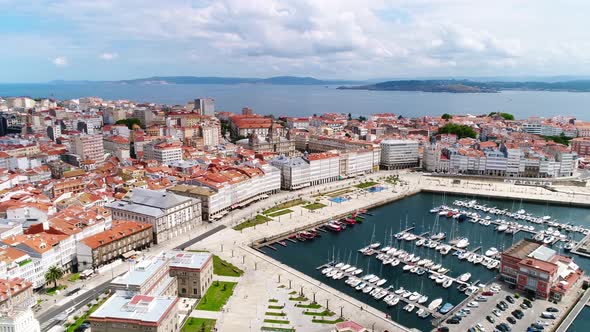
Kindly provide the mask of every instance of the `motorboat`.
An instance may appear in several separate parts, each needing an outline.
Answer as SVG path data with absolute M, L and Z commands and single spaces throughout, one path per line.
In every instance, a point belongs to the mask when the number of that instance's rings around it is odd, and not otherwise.
M 435 280 L 435 281 L 437 284 L 441 284 L 445 281 L 447 277 L 443 275 L 439 275 Z
M 439 312 L 444 315 L 445 314 L 449 312 L 454 307 L 453 305 L 449 303 L 445 303 L 440 309 Z
M 355 289 L 360 291 L 361 290 L 365 288 L 366 287 L 366 283 L 362 282 L 360 284 L 355 287 Z
M 344 271 L 351 267 L 350 264 L 346 264 L 340 268 L 343 272 Z
M 413 265 L 408 264 L 403 267 L 403 271 L 410 271 L 413 267 Z
M 369 274 L 362 277 L 363 280 L 368 280 L 376 276 L 373 274 Z
M 418 275 L 423 275 L 426 271 L 425 269 L 421 268 L 420 267 L 416 273 Z
M 417 302 L 420 304 L 422 304 L 428 301 L 428 296 L 422 295 L 418 300 Z
M 395 296 L 394 294 L 390 294 L 386 296 L 385 297 L 383 300 L 385 303 L 389 304 L 389 302 L 393 300 Z
M 470 244 L 467 238 L 463 238 L 459 240 L 455 246 L 458 248 L 462 249 L 467 247 Z
M 342 229 L 343 228 L 339 225 L 333 222 L 329 222 L 326 226 L 327 229 L 334 232 L 340 232 Z
M 340 270 L 336 269 L 334 269 L 332 270 L 326 274 L 326 277 L 331 278 L 335 276 L 338 272 Z
M 405 292 L 405 289 L 402 287 L 401 287 L 393 292 L 395 293 L 393 294 L 399 295 Z
M 378 242 L 377 243 L 373 243 L 369 245 L 369 248 L 374 249 L 378 248 L 378 247 L 382 244 Z
M 468 262 L 473 263 L 474 263 L 474 262 L 478 255 L 476 254 L 471 254 L 467 259 Z
M 357 275 L 361 274 L 363 271 L 362 269 L 357 269 L 353 271 L 352 274 L 356 276 Z
M 431 240 L 437 241 L 444 240 L 442 239 L 446 238 L 446 234 L 444 232 L 440 232 L 431 236 L 430 237 Z
M 485 253 L 485 256 L 490 257 L 497 255 L 499 251 L 498 250 L 497 248 L 493 247 L 489 248 Z
M 442 265 L 440 264 L 436 264 L 430 267 L 431 270 L 439 270 L 437 269 L 441 268 Z
M 463 260 L 469 258 L 471 256 L 471 252 L 466 251 L 462 253 L 458 256 L 459 261 L 460 260 Z
M 507 230 L 508 229 L 508 225 L 506 224 L 501 224 L 496 227 L 496 230 L 499 232 L 503 232 Z
M 391 262 L 391 266 L 396 266 L 400 264 L 400 260 L 396 259 L 395 259 Z
M 376 285 L 379 286 L 380 286 L 384 285 L 387 281 L 387 279 L 382 279 L 378 281 L 377 281 Z
M 371 292 L 373 289 L 373 287 L 371 286 L 366 286 L 366 287 L 362 289 L 362 292 L 366 294 L 367 293 Z
M 344 267 L 344 263 L 337 263 L 334 267 L 338 269 L 340 269 L 343 265 Z
M 403 309 L 407 311 L 407 312 L 411 312 L 415 309 L 415 305 L 413 304 L 407 304 Z
M 400 295 L 404 298 L 408 298 L 412 293 L 412 292 L 405 290 L 407 291 L 405 291 Z
M 420 246 L 421 246 L 425 243 L 425 239 L 421 239 L 417 241 L 416 241 L 415 245 L 419 247 Z
M 422 295 L 416 292 L 413 292 L 409 297 L 408 299 L 411 301 L 415 301 L 419 299 Z
M 351 273 L 356 270 L 356 267 L 353 266 L 349 267 L 349 268 L 345 270 L 345 272 L 350 273 Z
M 445 245 L 440 251 L 441 254 L 443 255 L 447 255 L 450 251 L 452 248 L 451 246 L 447 245 Z
M 477 255 L 475 259 L 474 260 L 474 264 L 479 264 L 483 261 L 484 257 L 480 255 Z
M 379 280 L 381 279 L 377 276 L 374 277 L 368 280 L 369 283 L 374 283 L 378 281 Z
M 320 272 L 325 275 L 331 271 L 332 271 L 333 267 L 328 267 L 326 268 L 325 268 Z
M 428 260 L 424 265 L 425 268 L 429 268 L 434 265 L 434 264 L 435 263 L 430 260 Z
M 428 318 L 426 317 L 430 316 L 430 313 L 427 311 L 423 309 L 422 308 L 423 312 L 422 313 L 418 313 L 418 316 L 423 319 Z
M 412 273 L 416 273 L 418 271 L 419 267 L 417 266 L 413 266 L 411 270 L 410 268 L 410 272 Z
M 442 303 L 443 299 L 442 298 L 438 298 L 434 300 L 428 305 L 428 309 L 432 311 L 433 311 L 439 308 Z
M 459 276 L 457 279 L 463 282 L 467 282 L 471 277 L 471 273 L 467 272 L 468 273 L 465 273 Z
M 442 286 L 445 288 L 449 288 L 453 283 L 453 279 L 452 278 L 448 278 L 443 282 Z

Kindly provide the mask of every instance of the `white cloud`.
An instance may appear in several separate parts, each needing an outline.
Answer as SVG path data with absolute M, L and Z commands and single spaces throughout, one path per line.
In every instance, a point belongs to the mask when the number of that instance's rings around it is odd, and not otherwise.
M 62 56 L 57 56 L 59 57 L 54 58 L 52 62 L 53 62 L 53 64 L 59 67 L 62 67 L 67 66 L 68 62 L 66 57 Z
M 99 55 L 100 59 L 108 61 L 116 59 L 118 56 L 118 54 L 116 53 L 103 53 Z
M 67 39 L 64 43 L 69 56 L 89 61 L 114 60 L 119 55 L 103 50 L 118 49 L 125 44 L 125 57 L 117 62 L 133 61 L 137 68 L 145 67 L 146 74 L 164 74 L 171 69 L 191 74 L 244 75 L 290 74 L 339 77 L 343 75 L 353 78 L 393 76 L 476 75 L 493 70 L 499 75 L 513 71 L 533 73 L 554 71 L 558 74 L 590 73 L 590 46 L 587 40 L 587 19 L 585 15 L 590 9 L 590 2 L 573 4 L 522 0 L 517 7 L 509 0 L 489 2 L 458 0 L 308 0 L 291 1 L 271 0 L 219 0 L 213 1 L 169 0 L 165 2 L 154 0 L 54 0 L 30 4 L 14 1 L 10 8 L 41 16 L 47 12 L 56 19 L 65 21 L 78 32 L 47 33 Z

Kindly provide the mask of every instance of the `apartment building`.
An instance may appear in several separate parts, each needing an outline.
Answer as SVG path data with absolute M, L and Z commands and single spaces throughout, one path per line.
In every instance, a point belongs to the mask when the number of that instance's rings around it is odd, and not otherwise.
M 251 204 L 251 203 L 268 197 L 268 195 L 279 192 L 281 184 L 281 177 L 280 172 L 277 168 L 262 162 L 260 163 L 248 163 L 241 166 L 237 166 L 221 168 L 211 168 L 203 175 L 186 182 L 189 186 L 179 185 L 171 188 L 170 191 L 185 196 L 198 198 L 201 200 L 203 208 L 203 220 L 211 221 L 220 218 L 230 210 Z
M 157 191 L 137 188 L 132 191 L 131 196 L 124 200 L 112 202 L 106 205 L 112 212 L 112 218 L 115 220 L 128 220 L 146 223 L 152 225 L 153 237 L 154 242 L 159 243 L 188 233 L 198 225 L 202 221 L 201 212 L 201 201 L 198 199 L 182 196 L 169 192 Z
M 198 98 L 194 100 L 194 110 L 192 110 L 200 115 L 213 116 L 215 115 L 215 111 L 214 100 L 213 98 Z
M 32 235 L 20 235 L 2 239 L 0 242 L 4 244 L 25 252 L 31 257 L 34 270 L 33 287 L 36 289 L 45 285 L 45 280 L 44 276 L 49 267 L 53 266 L 57 266 L 66 271 L 71 270 L 75 262 L 76 257 L 75 252 L 76 247 L 74 238 L 73 236 L 50 234 L 44 232 Z
M 393 169 L 401 169 L 405 168 L 418 167 L 420 158 L 419 151 L 419 142 L 411 140 L 385 140 L 380 143 L 381 149 L 381 156 L 380 163 L 381 167 L 388 170 Z
M 77 242 L 76 252 L 78 265 L 78 270 L 93 269 L 110 262 L 118 258 L 127 258 L 137 250 L 141 250 L 150 246 L 153 240 L 152 226 L 149 224 L 131 221 L 117 220 L 113 222 L 111 229 L 107 230 L 86 238 L 81 241 Z
M 170 142 L 172 143 L 164 142 L 154 141 L 143 146 L 143 160 L 155 160 L 162 164 L 167 165 L 174 162 L 182 160 L 182 146 L 180 142 Z
M 0 278 L 5 279 L 21 279 L 32 284 L 35 282 L 35 265 L 32 258 L 25 252 L 9 246 L 2 246 L 0 249 Z
M 129 331 L 152 332 L 176 332 L 180 330 L 178 315 L 178 298 L 175 296 L 151 296 L 138 294 L 134 294 L 124 291 L 118 291 L 94 312 L 88 318 L 93 332 L 125 332 Z
M 571 142 L 572 151 L 576 152 L 578 155 L 583 157 L 590 156 L 590 138 L 590 134 L 589 134 L 585 137 L 580 137 L 572 139 Z
M 22 278 L 15 277 L 17 278 L 0 279 L 0 312 L 8 310 L 15 307 L 24 308 L 32 308 L 36 303 L 36 297 L 33 291 L 32 283 Z
M 74 136 L 71 146 L 71 153 L 79 156 L 82 161 L 87 160 L 92 160 L 99 163 L 104 160 L 104 150 L 103 139 L 102 135 L 98 134 L 94 135 L 80 134 Z
M 35 317 L 33 311 L 29 308 L 14 308 L 13 310 L 0 312 L 0 331 L 13 332 L 40 332 L 41 330 L 40 325 L 38 321 Z

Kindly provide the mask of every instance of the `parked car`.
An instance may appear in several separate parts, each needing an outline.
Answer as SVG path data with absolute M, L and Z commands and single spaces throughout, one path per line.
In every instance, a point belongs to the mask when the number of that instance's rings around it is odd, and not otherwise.
M 543 312 L 542 312 L 541 316 L 542 318 L 551 319 L 555 319 L 556 317 L 553 313 L 549 312 L 545 312 L 547 311 Z
M 492 324 L 496 323 L 495 322 L 495 319 L 491 316 L 487 315 L 489 316 L 486 316 L 486 320 Z
M 516 325 L 516 319 L 511 316 L 508 316 L 507 319 L 508 322 L 514 325 L 515 323 Z
M 507 301 L 512 304 L 516 302 L 515 301 L 514 298 L 509 295 L 508 295 L 505 297 L 506 301 Z
M 553 307 L 549 307 L 545 310 L 548 312 L 551 312 L 556 313 L 560 311 L 557 308 Z
M 529 308 L 528 306 L 523 303 L 522 304 L 521 302 L 520 307 L 525 310 Z
M 446 321 L 446 323 L 451 324 L 459 324 L 460 322 L 460 320 L 455 318 L 455 317 L 451 318 Z
M 496 317 L 500 317 L 502 315 L 501 311 L 497 309 L 493 309 L 492 312 Z

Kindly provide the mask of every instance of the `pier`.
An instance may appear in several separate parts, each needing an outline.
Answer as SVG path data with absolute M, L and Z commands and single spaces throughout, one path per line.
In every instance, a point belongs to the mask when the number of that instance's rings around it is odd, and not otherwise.
M 437 319 L 443 316 L 436 310 L 431 310 L 426 306 L 422 304 L 417 303 L 417 301 L 411 301 L 407 298 L 402 297 L 401 294 L 396 294 L 392 291 L 387 290 L 394 286 L 382 287 L 378 286 L 374 283 L 370 283 L 364 279 L 362 282 L 368 284 L 366 285 L 374 288 L 380 288 L 387 291 L 387 295 L 385 296 L 392 295 L 398 297 L 400 302 L 397 304 L 401 305 L 402 302 L 406 304 L 410 304 L 414 305 L 416 309 L 422 309 L 429 313 L 431 317 Z M 353 277 L 354 278 L 362 279 L 362 277 L 358 277 L 346 272 L 341 271 L 345 277 L 349 278 Z M 315 269 L 318 270 L 328 267 L 332 267 L 335 265 L 329 265 L 335 262 L 332 262 L 327 264 L 321 265 Z M 434 300 L 429 298 L 429 301 L 425 302 L 425 304 Z M 381 301 L 383 299 L 374 299 L 377 301 Z M 412 312 L 414 313 L 418 310 Z
M 587 289 L 576 304 L 571 310 L 555 331 L 558 332 L 566 332 L 576 318 L 580 313 L 585 306 L 588 305 L 588 301 L 590 300 L 590 289 Z

